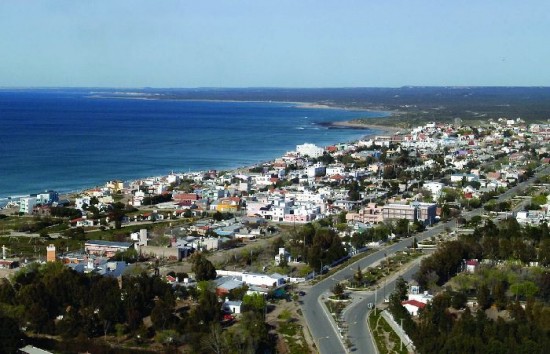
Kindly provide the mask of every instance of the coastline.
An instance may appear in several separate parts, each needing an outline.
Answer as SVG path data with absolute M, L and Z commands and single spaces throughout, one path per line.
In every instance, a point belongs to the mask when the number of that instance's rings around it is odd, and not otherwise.
M 306 109 L 317 109 L 338 110 L 364 112 L 374 112 L 387 113 L 388 117 L 400 113 L 398 112 L 382 110 L 377 110 L 369 108 L 359 107 L 350 107 L 313 102 L 293 101 L 265 100 L 248 100 L 226 99 L 211 99 L 189 98 L 182 98 L 145 95 L 103 95 L 94 92 L 93 94 L 85 95 L 85 97 L 92 99 L 117 99 L 140 100 L 154 100 L 159 101 L 163 100 L 172 101 L 207 102 L 211 102 L 258 103 L 285 104 L 293 105 L 295 108 Z
M 320 125 L 331 128 L 348 129 L 355 129 L 359 130 L 366 129 L 372 130 L 373 131 L 361 138 L 364 139 L 378 135 L 389 135 L 401 132 L 403 129 L 398 127 L 385 125 L 369 124 L 365 124 L 360 121 L 354 120 L 347 121 L 335 121 Z M 74 190 L 62 190 L 59 195 L 60 199 L 73 199 L 87 190 L 102 187 L 99 185 L 94 186 L 89 186 Z M 238 166 L 222 171 L 233 173 L 243 173 L 251 168 L 274 162 L 277 157 L 275 159 L 259 161 L 251 165 Z M 306 108 L 331 109 L 341 109 L 339 108 L 314 104 L 307 104 Z M 19 201 L 19 198 L 31 196 L 32 194 L 12 196 L 4 198 L 7 201 L 12 202 Z M 166 175 L 162 175 L 158 176 L 147 176 L 136 179 L 128 180 L 123 182 L 133 182 L 149 178 L 162 177 Z M 207 171 L 205 170 L 198 170 L 194 171 L 188 171 L 192 173 L 199 173 Z M 3 210 L 5 205 L 0 205 L 0 215 Z M 295 102 L 292 102 L 294 104 L 299 104 Z
M 355 120 L 348 121 L 334 121 L 323 125 L 325 126 L 342 129 L 368 129 L 373 131 L 361 138 L 364 139 L 378 135 L 386 135 L 399 133 L 402 129 L 398 127 L 385 125 L 369 124 L 364 124 Z M 81 189 L 68 191 L 64 190 L 60 192 L 59 197 L 61 199 L 73 199 L 88 190 L 102 187 L 100 186 L 88 186 Z M 238 174 L 236 173 L 243 173 L 251 168 L 274 162 L 277 157 L 270 160 L 259 161 L 251 165 L 239 166 L 222 171 Z M 31 194 L 24 195 L 9 197 L 10 202 L 19 201 L 19 198 L 31 196 Z M 164 175 L 158 176 L 150 176 L 124 181 L 125 182 L 135 182 L 144 179 L 153 177 L 163 177 Z M 307 108 L 313 108 L 326 109 L 325 105 L 317 105 L 309 106 L 308 104 Z M 1 214 L 9 209 L 4 209 L 4 205 L 0 205 L 0 214 Z M 194 173 L 200 173 L 207 170 L 198 170 L 196 171 L 188 171 Z M 12 211 L 14 209 L 8 208 Z
M 140 95 L 133 96 L 119 95 L 103 95 L 99 94 L 94 96 L 84 95 L 82 96 L 90 99 L 103 98 L 141 100 L 173 100 L 196 101 L 221 102 L 251 102 L 281 105 L 288 105 L 294 108 L 329 110 L 354 111 L 347 114 L 349 120 L 345 121 L 340 121 L 312 122 L 309 124 L 315 124 L 320 127 L 344 129 L 342 128 L 362 130 L 372 129 L 375 131 L 366 131 L 366 135 L 359 137 L 361 133 L 356 134 L 351 140 L 344 136 L 342 139 L 335 139 L 332 144 L 356 141 L 367 136 L 386 134 L 393 131 L 393 127 L 386 126 L 375 124 L 363 124 L 360 120 L 361 111 L 366 112 L 372 112 L 381 118 L 392 113 L 381 111 L 373 111 L 366 109 L 356 109 L 343 107 L 333 106 L 326 104 L 307 102 L 288 101 L 254 100 L 245 101 L 241 100 L 212 100 L 182 99 L 163 97 L 144 97 Z M 40 190 L 24 191 L 7 194 L 0 196 L 0 208 L 11 202 L 15 202 L 24 197 L 32 196 L 45 190 L 54 189 L 59 192 L 60 197 L 73 197 L 87 190 L 103 186 L 99 180 L 89 185 L 76 183 L 76 185 L 70 184 L 69 188 L 65 185 L 60 184 L 55 187 L 46 187 Z M 238 158 L 236 158 L 233 166 L 228 166 L 225 168 L 216 168 L 220 171 L 230 172 L 231 171 L 242 171 L 253 166 L 271 163 L 280 156 L 276 155 L 266 158 L 260 158 L 255 161 L 251 160 L 250 163 L 240 164 Z M 156 171 L 156 173 L 140 175 L 136 175 L 130 178 L 121 178 L 127 182 L 138 181 L 146 178 L 164 176 L 169 173 L 162 171 Z M 209 167 L 201 166 L 201 168 L 190 170 L 188 172 L 200 173 L 217 167 L 213 166 Z M 301 142 L 303 143 L 308 141 L 310 135 L 301 133 Z M 117 177 L 109 177 L 103 181 L 105 182 L 109 180 Z M 321 144 L 317 146 L 327 146 L 332 143 Z M 186 171 L 178 171 L 178 173 L 185 173 Z

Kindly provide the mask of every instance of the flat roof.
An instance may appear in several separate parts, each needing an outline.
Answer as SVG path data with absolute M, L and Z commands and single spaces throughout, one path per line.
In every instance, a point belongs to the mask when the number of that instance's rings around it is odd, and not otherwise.
M 90 240 L 85 242 L 85 245 L 90 245 L 105 246 L 116 247 L 127 248 L 133 245 L 133 243 L 125 242 L 103 241 L 105 240 Z

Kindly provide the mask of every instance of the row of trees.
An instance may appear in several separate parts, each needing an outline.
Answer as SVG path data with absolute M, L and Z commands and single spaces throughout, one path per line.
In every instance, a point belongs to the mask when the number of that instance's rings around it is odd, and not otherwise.
M 539 302 L 528 302 L 525 309 L 517 302 L 510 304 L 508 309 L 511 316 L 510 320 L 504 320 L 500 316 L 497 320 L 489 319 L 484 310 L 480 309 L 473 313 L 467 308 L 460 313 L 449 311 L 452 307 L 452 297 L 447 294 L 435 297 L 421 312 L 417 323 L 411 321 L 407 322 L 411 328 L 408 332 L 412 338 L 418 351 L 425 353 L 543 353 L 550 344 L 550 323 L 549 319 L 550 308 Z
M 546 259 L 546 244 L 550 238 L 547 225 L 522 227 L 513 219 L 508 219 L 497 225 L 489 221 L 476 228 L 473 235 L 463 236 L 457 240 L 444 243 L 433 255 L 423 261 L 415 278 L 422 287 L 439 287 L 452 278 L 455 291 L 447 290 L 439 294 L 421 311 L 417 320 L 412 319 L 401 303 L 406 297 L 406 283 L 400 279 L 390 299 L 389 309 L 398 322 L 403 319 L 403 325 L 419 352 L 434 353 L 542 353 L 550 343 L 550 308 L 546 305 L 550 300 L 550 272 L 542 268 L 523 267 L 524 262 Z M 464 258 L 490 258 L 496 266 L 484 266 L 473 274 L 462 273 L 453 278 L 461 269 Z M 498 310 L 508 310 L 510 318 L 505 320 L 501 317 L 489 319 L 484 311 L 493 306 Z M 477 304 L 475 312 L 466 307 L 466 300 L 473 295 Z M 505 260 L 512 260 L 507 266 L 501 263 Z M 525 301 L 525 305 L 520 305 L 519 301 Z M 533 250 L 526 252 L 526 248 Z
M 550 234 L 546 223 L 536 226 L 520 226 L 515 219 L 509 218 L 497 225 L 488 219 L 484 225 L 476 227 L 472 235 L 463 236 L 458 240 L 444 243 L 433 255 L 422 262 L 420 269 L 415 278 L 422 287 L 440 286 L 460 271 L 464 259 L 488 259 L 495 262 L 500 261 L 513 260 L 525 264 L 529 262 L 537 262 L 544 266 L 550 264 Z
M 314 270 L 320 270 L 323 265 L 329 265 L 338 260 L 348 255 L 348 253 L 345 249 L 340 238 L 335 230 L 331 227 L 327 225 L 307 223 L 291 234 L 288 244 L 291 253 L 295 258 L 302 257 L 307 264 L 311 266 Z
M 477 311 L 473 312 L 465 306 L 467 298 L 465 294 L 460 292 L 445 292 L 438 295 L 421 311 L 417 320 L 413 320 L 401 303 L 406 297 L 406 284 L 401 278 L 397 283 L 395 290 L 390 297 L 389 310 L 398 322 L 402 321 L 404 330 L 408 333 L 418 351 L 424 353 L 543 353 L 550 343 L 550 308 L 543 303 L 530 298 L 525 308 L 517 301 L 508 303 L 505 308 L 509 311 L 510 319 L 506 320 L 499 316 L 496 320 L 487 318 L 484 306 L 480 306 Z M 481 289 L 482 293 L 487 291 L 485 295 L 478 294 L 478 301 L 484 302 L 484 296 L 490 297 L 489 291 Z

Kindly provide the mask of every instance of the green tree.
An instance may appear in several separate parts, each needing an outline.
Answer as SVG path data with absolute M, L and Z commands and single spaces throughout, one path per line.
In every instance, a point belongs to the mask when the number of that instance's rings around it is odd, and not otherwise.
M 479 306 L 484 310 L 490 307 L 492 303 L 492 300 L 490 294 L 489 288 L 484 284 L 483 284 L 478 287 L 477 292 L 477 301 Z
M 166 328 L 169 323 L 171 318 L 172 318 L 173 308 L 172 306 L 161 299 L 156 301 L 156 302 L 151 312 L 151 320 L 157 330 L 162 330 L 166 329 Z
M 467 302 L 467 295 L 462 292 L 453 292 L 451 298 L 451 306 L 456 309 L 461 309 L 465 307 Z
M 256 293 L 252 294 L 243 296 L 242 304 L 243 306 L 243 310 L 248 311 L 254 311 L 263 314 L 266 308 L 267 304 L 264 296 L 260 294 Z
M 395 224 L 395 228 L 394 230 L 396 234 L 401 236 L 408 235 L 409 231 L 409 221 L 406 219 L 399 219 Z
M 332 289 L 332 291 L 337 298 L 339 299 L 343 297 L 344 293 L 344 286 L 340 283 L 336 283 Z
M 515 297 L 517 301 L 519 297 L 521 297 L 530 298 L 537 294 L 539 290 L 539 289 L 535 283 L 531 281 L 522 281 L 524 282 L 515 283 L 510 286 L 510 291 Z
M 24 336 L 19 327 L 18 323 L 14 320 L 8 317 L 0 316 L 0 353 L 16 353 L 19 348 L 22 347 L 22 340 Z
M 201 253 L 197 253 L 192 256 L 192 270 L 195 274 L 196 281 L 208 280 L 212 280 L 216 278 L 216 272 L 215 268 L 211 262 L 205 257 Z
M 394 292 L 400 301 L 406 300 L 408 291 L 408 288 L 407 283 L 402 276 L 399 276 L 396 280 L 395 288 Z
M 358 264 L 357 270 L 354 274 L 354 279 L 357 285 L 358 284 L 360 287 L 363 283 L 363 281 L 364 277 L 361 269 L 359 265 Z

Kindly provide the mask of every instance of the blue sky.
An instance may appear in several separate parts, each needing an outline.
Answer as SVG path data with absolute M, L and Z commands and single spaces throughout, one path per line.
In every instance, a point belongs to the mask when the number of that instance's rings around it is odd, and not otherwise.
M 394 87 L 406 85 L 447 85 L 550 86 L 550 1 L 466 0 L 445 1 L 339 0 L 199 0 L 0 0 L 0 87 L 50 86 L 165 87 Z

